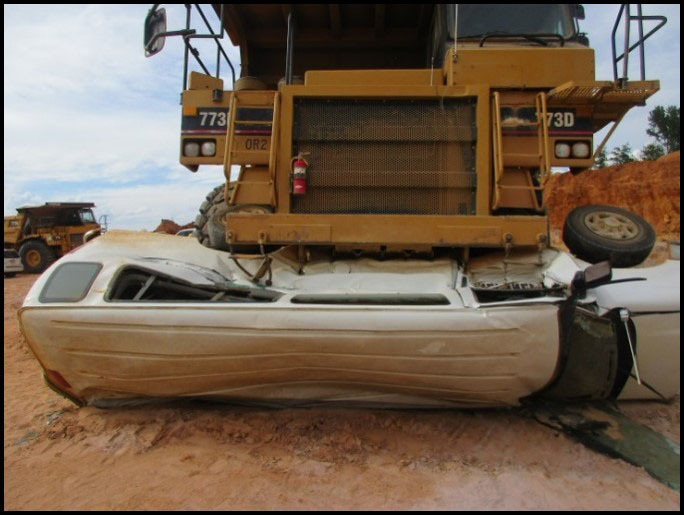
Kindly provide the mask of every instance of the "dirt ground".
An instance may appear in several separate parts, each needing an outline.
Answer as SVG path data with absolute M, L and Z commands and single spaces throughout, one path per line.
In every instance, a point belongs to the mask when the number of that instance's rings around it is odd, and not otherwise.
M 44 385 L 40 371 L 19 330 L 16 313 L 36 276 L 22 275 L 4 281 L 4 510 L 152 509 L 165 510 L 198 509 L 440 509 L 517 509 L 680 510 L 680 495 L 649 476 L 645 470 L 596 453 L 523 415 L 519 410 L 476 410 L 404 411 L 324 409 L 272 410 L 187 402 L 120 409 L 77 408 Z M 669 404 L 654 402 L 621 403 L 620 408 L 635 419 L 680 442 L 680 401 Z

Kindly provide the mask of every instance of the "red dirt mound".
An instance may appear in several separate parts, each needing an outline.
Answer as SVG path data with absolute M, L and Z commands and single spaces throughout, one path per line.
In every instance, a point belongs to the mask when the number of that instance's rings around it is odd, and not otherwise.
M 190 228 L 194 228 L 194 223 L 191 223 L 181 226 L 171 220 L 166 219 L 162 219 L 160 225 L 153 231 L 158 233 L 175 234 L 181 229 Z
M 545 192 L 546 203 L 552 230 L 562 230 L 564 221 L 569 212 L 576 207 L 589 204 L 606 204 L 630 210 L 645 219 L 654 227 L 659 239 L 668 240 L 680 240 L 680 153 L 678 151 L 665 156 L 654 162 L 636 162 L 593 170 L 587 170 L 575 176 L 569 173 L 552 175 Z

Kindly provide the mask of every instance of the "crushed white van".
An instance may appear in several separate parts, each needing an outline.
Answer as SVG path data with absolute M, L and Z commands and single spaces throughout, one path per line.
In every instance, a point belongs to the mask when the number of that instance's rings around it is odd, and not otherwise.
M 142 232 L 110 231 L 53 264 L 34 284 L 18 314 L 27 343 L 42 366 L 49 385 L 79 404 L 112 405 L 143 399 L 197 397 L 273 405 L 312 405 L 324 403 L 363 406 L 404 407 L 480 407 L 518 404 L 522 398 L 541 395 L 557 399 L 638 398 L 670 398 L 680 390 L 680 267 L 677 259 L 652 268 L 612 269 L 605 263 L 591 266 L 558 250 L 497 253 L 470 259 L 466 265 L 454 259 L 376 261 L 369 259 L 311 261 L 301 270 L 285 248 L 268 256 L 272 279 L 255 283 L 245 272 L 258 276 L 262 260 L 233 260 L 229 254 L 203 247 L 196 239 Z

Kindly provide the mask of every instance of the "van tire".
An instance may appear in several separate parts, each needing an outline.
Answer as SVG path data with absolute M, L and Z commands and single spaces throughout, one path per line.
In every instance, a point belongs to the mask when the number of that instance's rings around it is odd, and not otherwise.
M 656 234 L 651 225 L 639 216 L 629 211 L 612 206 L 600 205 L 587 205 L 573 209 L 566 218 L 563 230 L 563 240 L 571 252 L 578 257 L 590 263 L 597 263 L 608 259 L 614 267 L 631 267 L 640 264 L 648 257 L 656 241 Z

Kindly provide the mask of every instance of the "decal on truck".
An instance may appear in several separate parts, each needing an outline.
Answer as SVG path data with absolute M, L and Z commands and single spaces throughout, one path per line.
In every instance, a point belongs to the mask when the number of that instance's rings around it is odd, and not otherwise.
M 226 135 L 229 121 L 229 108 L 198 108 L 196 115 L 183 115 L 181 131 L 185 135 L 212 134 Z M 239 108 L 236 114 L 235 135 L 258 135 L 267 136 L 272 133 L 273 108 Z
M 548 107 L 546 115 L 546 122 L 549 132 L 549 136 L 593 136 L 590 118 L 578 116 L 575 108 L 560 108 Z M 501 107 L 500 113 L 501 117 L 502 135 L 507 136 L 530 136 L 537 131 L 536 123 L 537 119 L 536 107 Z
M 218 134 L 225 135 L 227 131 L 229 116 L 229 108 L 198 108 L 195 116 L 183 116 L 181 129 L 182 133 L 187 135 L 200 134 Z

